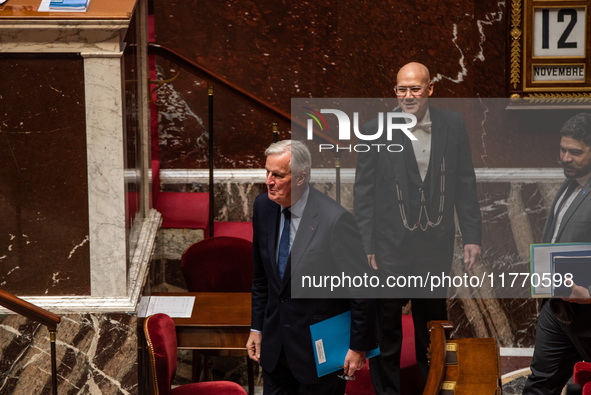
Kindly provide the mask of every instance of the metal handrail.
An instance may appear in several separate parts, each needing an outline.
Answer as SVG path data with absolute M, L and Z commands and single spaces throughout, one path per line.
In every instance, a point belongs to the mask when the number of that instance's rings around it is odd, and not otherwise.
M 306 126 L 292 119 L 291 115 L 264 101 L 247 91 L 175 51 L 171 49 L 156 43 L 148 43 L 148 54 L 160 56 L 171 61 L 195 74 L 199 73 L 205 75 L 213 81 L 222 85 L 246 99 L 256 103 L 271 112 L 293 125 L 297 125 L 305 130 Z M 208 91 L 208 97 L 210 140 L 209 149 L 210 189 L 210 197 L 209 201 L 210 205 L 209 232 L 210 236 L 213 236 L 213 164 L 213 132 L 213 87 L 209 84 Z M 340 192 L 340 161 L 338 153 L 335 156 L 335 167 L 337 187 L 336 200 L 339 204 L 341 199 Z M 337 141 L 321 132 L 314 130 L 313 133 L 326 142 L 336 145 L 338 145 Z M 273 131 L 274 141 L 277 141 L 278 136 L 276 124 L 273 124 Z
M 56 343 L 56 335 L 57 325 L 61 320 L 60 316 L 57 315 L 28 302 L 12 294 L 2 290 L 0 290 L 0 305 L 10 310 L 26 317 L 47 327 L 49 331 L 50 335 L 51 361 L 52 375 L 52 394 L 57 395 Z
M 218 83 L 250 101 L 254 102 L 278 116 L 292 125 L 297 125 L 301 127 L 305 130 L 307 127 L 292 119 L 291 115 L 283 111 L 271 104 L 261 99 L 204 67 L 191 60 L 179 53 L 167 47 L 157 43 L 148 43 L 148 54 L 160 56 L 169 60 L 193 73 L 200 73 L 205 75 L 214 82 Z M 314 130 L 314 134 L 328 143 L 337 144 L 337 141 L 321 132 Z
M 204 74 L 213 81 L 222 85 L 237 93 L 245 98 L 254 102 L 269 110 L 281 118 L 286 121 L 291 122 L 291 116 L 271 104 L 264 101 L 220 76 L 171 49 L 156 43 L 148 43 L 148 54 L 153 55 L 157 55 L 172 61 L 182 67 L 192 71 Z

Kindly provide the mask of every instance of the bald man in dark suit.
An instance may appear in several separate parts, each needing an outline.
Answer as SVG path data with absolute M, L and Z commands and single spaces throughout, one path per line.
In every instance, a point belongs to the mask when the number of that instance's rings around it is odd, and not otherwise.
M 394 143 L 404 147 L 401 153 L 373 150 L 358 155 L 354 193 L 354 211 L 365 246 L 369 266 L 383 277 L 449 273 L 451 267 L 455 240 L 455 214 L 458 219 L 464 245 L 464 263 L 467 269 L 471 267 L 480 253 L 481 235 L 481 217 L 476 191 L 476 182 L 470 146 L 463 118 L 459 113 L 439 109 L 429 105 L 429 98 L 434 90 L 427 67 L 418 63 L 409 63 L 398 71 L 396 89 L 399 111 L 416 116 L 417 124 L 411 131 L 416 140 L 412 141 L 400 130 L 394 130 L 391 142 L 383 135 L 377 143 Z M 399 289 L 391 288 L 379 301 L 380 356 L 370 360 L 370 370 L 377 395 L 400 394 L 400 356 L 402 341 L 401 313 L 403 307 L 411 297 L 415 334 L 416 355 L 424 382 L 428 374 L 427 348 L 429 344 L 428 320 L 447 320 L 446 289 L 429 292 L 414 288 Z M 364 124 L 363 135 L 373 135 L 379 127 L 379 119 Z

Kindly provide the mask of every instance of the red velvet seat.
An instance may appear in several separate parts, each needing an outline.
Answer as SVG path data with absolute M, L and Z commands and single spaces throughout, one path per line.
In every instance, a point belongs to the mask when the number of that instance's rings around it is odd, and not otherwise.
M 189 292 L 246 292 L 250 293 L 252 289 L 253 271 L 252 242 L 243 238 L 224 236 L 215 236 L 195 243 L 188 247 L 182 255 L 181 260 L 182 272 Z M 254 392 L 254 364 L 245 351 L 238 350 L 232 354 L 246 355 L 249 389 L 250 394 Z M 222 353 L 213 350 L 195 352 L 193 356 L 194 379 L 201 373 L 201 368 L 198 363 L 200 360 L 199 353 L 209 356 Z M 208 371 L 207 377 L 212 376 Z
M 209 197 L 208 193 L 198 192 L 160 192 L 160 169 L 158 160 L 152 160 L 152 184 L 153 206 L 156 210 L 162 214 L 162 228 L 169 228 L 203 229 L 206 235 L 208 234 L 209 208 Z
M 216 237 L 221 236 L 225 236 L 242 238 L 251 242 L 252 242 L 253 234 L 252 222 L 214 222 L 214 234 Z
M 182 272 L 189 292 L 251 292 L 253 275 L 252 242 L 242 238 L 223 236 L 217 236 L 194 243 L 183 252 L 181 259 Z
M 582 395 L 591 395 L 591 362 L 579 362 L 575 364 L 573 371 L 573 380 L 575 384 L 580 384 L 583 388 Z
M 153 206 L 162 216 L 162 228 L 174 228 L 203 229 L 205 238 L 209 238 L 209 194 L 202 192 L 164 192 L 160 191 L 160 172 L 158 160 L 152 160 L 152 186 Z M 226 236 L 237 237 L 252 241 L 252 222 L 214 222 L 214 236 Z
M 146 318 L 143 325 L 145 337 L 148 345 L 149 359 L 150 381 L 151 393 L 159 395 L 182 395 L 186 394 L 209 395 L 245 395 L 246 391 L 241 386 L 236 383 L 226 381 L 222 381 L 202 383 L 195 383 L 184 385 L 171 389 L 171 383 L 176 373 L 177 361 L 177 341 L 174 322 L 167 314 L 156 314 Z
M 401 395 L 415 395 L 421 393 L 421 378 L 416 359 L 414 332 L 413 316 L 405 313 L 402 317 L 402 325 L 403 339 L 401 353 Z M 355 374 L 356 380 L 347 382 L 347 386 L 346 395 L 375 395 L 374 388 L 371 379 L 369 368 L 369 362 L 364 367 Z

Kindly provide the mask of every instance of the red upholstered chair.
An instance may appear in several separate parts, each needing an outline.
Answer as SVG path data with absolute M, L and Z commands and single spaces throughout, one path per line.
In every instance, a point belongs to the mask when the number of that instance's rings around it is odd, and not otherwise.
M 195 243 L 188 247 L 182 255 L 181 260 L 182 271 L 189 292 L 251 292 L 253 275 L 252 242 L 243 238 L 223 236 L 215 236 Z M 249 392 L 253 393 L 254 385 L 254 365 L 252 360 L 246 356 L 249 387 Z M 193 355 L 194 380 L 201 371 L 199 363 L 200 359 L 197 350 Z M 199 352 L 207 356 L 211 356 L 215 352 L 212 350 Z M 242 351 L 238 350 L 239 355 L 248 355 L 246 350 Z M 208 379 L 212 375 L 207 372 Z
M 222 236 L 239 237 L 252 242 L 253 234 L 252 222 L 214 222 L 214 236 Z
M 408 314 L 402 314 L 402 325 L 403 339 L 401 353 L 401 395 L 415 395 L 421 393 L 421 383 L 422 381 L 416 359 L 414 332 L 414 325 L 412 315 Z M 356 380 L 347 382 L 347 386 L 346 395 L 375 395 L 374 388 L 371 379 L 369 368 L 369 363 L 367 363 L 364 368 L 355 373 Z
M 162 228 L 169 228 L 203 229 L 207 238 L 208 235 L 209 207 L 209 197 L 208 193 L 200 192 L 160 192 L 160 169 L 158 160 L 152 160 L 152 186 L 153 206 L 162 216 Z
M 422 380 L 416 358 L 414 331 L 414 322 L 411 314 L 402 314 L 402 326 L 403 338 L 401 354 L 401 395 L 413 395 L 421 392 L 422 384 Z
M 252 242 L 242 238 L 225 236 L 217 236 L 194 243 L 183 252 L 181 259 L 182 272 L 189 292 L 251 292 L 253 275 Z
M 583 388 L 582 395 L 591 395 L 591 362 L 579 362 L 575 364 L 573 371 L 573 380 L 575 384 L 580 384 Z
M 181 395 L 186 394 L 209 395 L 246 395 L 246 391 L 241 386 L 236 383 L 226 381 L 222 381 L 202 383 L 195 383 L 184 385 L 171 389 L 171 383 L 176 373 L 177 361 L 177 342 L 174 322 L 167 314 L 156 314 L 146 318 L 143 327 L 149 354 L 150 385 L 152 394 L 159 395 Z
M 164 192 L 160 191 L 160 169 L 158 160 L 152 160 L 152 205 L 162 216 L 162 228 L 174 228 L 203 229 L 205 238 L 210 237 L 209 226 L 209 194 L 201 192 Z M 252 222 L 214 222 L 214 236 L 226 236 L 237 237 L 252 241 Z

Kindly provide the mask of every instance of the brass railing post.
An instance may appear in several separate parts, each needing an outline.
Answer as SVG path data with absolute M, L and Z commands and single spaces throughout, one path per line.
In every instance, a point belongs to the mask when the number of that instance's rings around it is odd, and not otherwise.
M 50 335 L 51 360 L 52 366 L 52 390 L 54 395 L 57 394 L 56 349 L 55 345 L 57 325 L 62 320 L 59 316 L 30 303 L 12 294 L 2 290 L 0 290 L 0 305 L 10 310 L 26 317 L 47 327 Z
M 278 140 L 278 123 L 274 122 L 275 123 L 272 123 L 273 141 L 273 142 L 277 142 Z
M 214 165 L 214 130 L 213 107 L 213 87 L 211 84 L 208 88 L 208 101 L 209 123 L 209 237 L 214 237 Z
M 52 383 L 52 391 L 53 395 L 57 395 L 57 377 L 56 344 L 56 330 L 49 330 L 50 340 L 51 361 Z
M 341 174 L 340 169 L 341 171 L 340 160 L 340 153 L 336 152 L 338 153 L 335 153 L 335 157 L 336 185 L 336 199 L 335 199 L 337 203 L 341 204 Z

